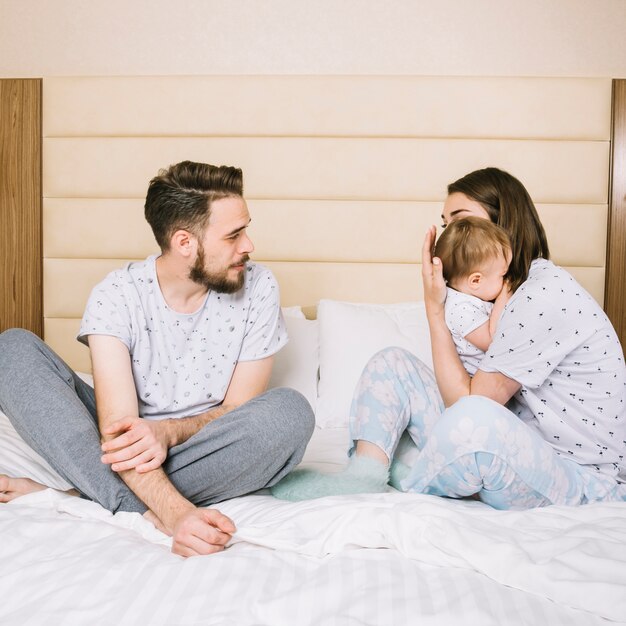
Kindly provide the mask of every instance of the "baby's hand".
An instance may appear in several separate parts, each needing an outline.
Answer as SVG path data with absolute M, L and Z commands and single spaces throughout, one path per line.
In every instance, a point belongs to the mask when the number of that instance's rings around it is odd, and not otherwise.
M 506 304 L 512 295 L 510 284 L 506 279 L 503 283 L 502 288 L 495 301 L 502 306 Z

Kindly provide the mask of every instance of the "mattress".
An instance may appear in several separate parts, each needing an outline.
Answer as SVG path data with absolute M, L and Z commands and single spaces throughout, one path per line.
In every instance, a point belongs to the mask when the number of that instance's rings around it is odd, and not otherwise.
M 263 492 L 221 503 L 218 508 L 236 522 L 238 530 L 228 548 L 220 554 L 185 559 L 169 552 L 170 540 L 136 513 L 111 514 L 97 504 L 48 489 L 0 506 L 0 624 L 136 624 L 295 625 L 513 624 L 588 626 L 626 621 L 626 504 L 602 503 L 578 507 L 553 506 L 529 511 L 496 511 L 479 502 L 449 500 L 432 496 L 397 493 L 322 498 L 298 503 L 282 502 Z M 302 464 L 334 472 L 345 462 L 347 429 L 316 429 Z M 8 420 L 2 415 L 0 427 L 9 429 Z

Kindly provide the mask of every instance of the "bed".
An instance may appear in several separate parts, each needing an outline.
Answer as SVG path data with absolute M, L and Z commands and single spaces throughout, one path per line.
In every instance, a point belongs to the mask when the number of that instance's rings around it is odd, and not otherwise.
M 155 246 L 141 211 L 147 182 L 159 168 L 186 158 L 242 166 L 258 261 L 270 266 L 278 278 L 290 342 L 277 358 L 270 385 L 300 389 L 315 409 L 317 427 L 302 464 L 332 473 L 346 464 L 348 403 L 360 370 L 370 354 L 387 345 L 402 345 L 428 362 L 430 349 L 419 279 L 420 242 L 427 226 L 438 222 L 447 183 L 478 167 L 497 164 L 526 183 L 544 222 L 555 262 L 566 267 L 607 310 L 621 333 L 620 222 L 624 207 L 623 146 L 617 146 L 614 86 L 610 79 L 327 76 L 44 78 L 42 92 L 43 338 L 77 370 L 89 377 L 89 354 L 74 338 L 89 289 L 111 269 L 154 252 Z M 66 495 L 64 481 L 21 440 L 0 413 L 0 472 L 29 476 L 52 487 L 0 507 L 0 624 L 171 624 L 270 625 L 539 624 L 588 626 L 626 622 L 626 504 L 613 503 L 500 512 L 474 501 L 460 501 L 394 492 L 289 503 L 263 492 L 221 503 L 218 508 L 235 520 L 239 532 L 223 554 L 186 559 L 170 554 L 168 539 L 137 514 L 110 514 L 97 504 Z

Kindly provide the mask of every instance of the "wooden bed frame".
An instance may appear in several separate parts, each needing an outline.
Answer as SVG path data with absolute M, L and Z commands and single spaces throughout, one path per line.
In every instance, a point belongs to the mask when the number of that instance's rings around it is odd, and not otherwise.
M 0 331 L 10 327 L 24 327 L 41 336 L 44 334 L 43 276 L 42 261 L 43 252 L 42 237 L 42 79 L 7 79 L 0 82 L 0 214 Z M 611 158 L 608 197 L 609 201 L 604 299 L 604 307 L 614 325 L 623 345 L 626 345 L 626 290 L 624 278 L 626 274 L 626 80 L 612 80 Z M 576 228 L 575 224 L 564 224 L 563 228 Z

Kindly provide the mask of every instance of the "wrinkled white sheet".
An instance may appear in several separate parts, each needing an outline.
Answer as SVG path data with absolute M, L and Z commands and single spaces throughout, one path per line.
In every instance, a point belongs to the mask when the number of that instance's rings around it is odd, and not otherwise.
M 398 493 L 326 498 L 298 503 L 281 502 L 267 495 L 253 495 L 221 503 L 218 508 L 233 518 L 239 528 L 230 547 L 221 554 L 184 560 L 170 553 L 170 540 L 137 514 L 110 514 L 99 505 L 49 489 L 0 506 L 0 625 L 46 624 L 195 624 L 292 626 L 297 625 L 325 626 L 434 624 L 589 626 L 611 623 L 626 624 L 626 502 L 503 512 L 495 511 L 480 503 Z M 307 452 L 305 463 L 331 472 L 345 462 L 346 432 L 318 430 Z
M 256 545 L 258 554 L 302 556 L 322 562 L 366 548 L 383 555 L 399 555 L 418 564 L 479 573 L 496 583 L 554 602 L 556 606 L 588 612 L 586 624 L 595 624 L 594 616 L 620 622 L 626 617 L 626 504 L 600 504 L 574 508 L 554 507 L 522 512 L 497 512 L 479 503 L 451 501 L 428 496 L 395 493 L 326 498 L 300 503 L 280 502 L 270 496 L 249 496 L 222 503 L 219 508 L 237 522 L 238 530 L 231 547 L 219 557 L 224 579 L 221 586 L 229 584 L 228 555 Z M 106 605 L 112 591 L 102 584 L 116 569 L 123 578 L 126 565 L 141 566 L 170 579 L 172 588 L 185 569 L 211 565 L 213 557 L 184 560 L 169 553 L 170 540 L 139 515 L 127 513 L 112 515 L 96 504 L 49 490 L 31 495 L 0 508 L 0 590 L 7 584 L 8 569 L 13 570 L 14 582 L 29 571 L 22 584 L 44 590 L 53 578 L 66 576 L 74 587 L 72 594 L 82 594 Z M 152 589 L 155 582 L 137 577 L 127 581 L 141 593 Z M 266 582 L 263 576 L 255 583 L 254 572 L 258 564 L 253 557 L 245 571 L 251 585 Z M 0 611 L 0 619 L 13 601 L 26 601 L 14 590 Z M 89 579 L 89 572 L 99 581 L 95 586 Z M 31 577 L 35 563 L 38 579 Z M 293 561 L 293 576 L 300 575 Z
M 322 558 L 355 548 L 392 548 L 409 558 L 436 566 L 466 568 L 479 572 L 502 584 L 546 597 L 560 604 L 577 608 L 614 620 L 626 620 L 626 503 L 597 504 L 580 507 L 555 506 L 527 511 L 496 511 L 480 503 L 459 502 L 430 496 L 391 493 L 362 496 L 325 498 L 301 503 L 285 504 L 268 497 L 252 501 L 234 500 L 221 507 L 223 512 L 238 520 L 239 530 L 237 540 Z

